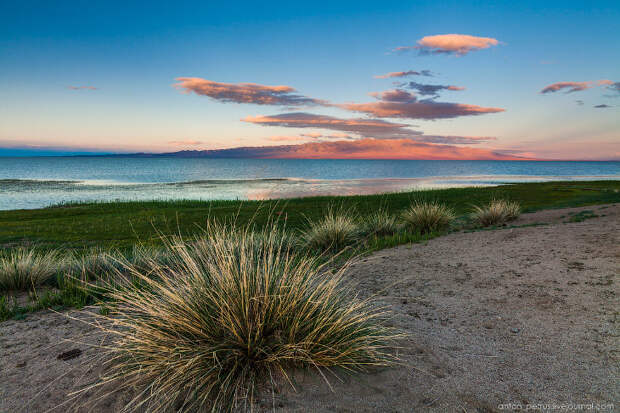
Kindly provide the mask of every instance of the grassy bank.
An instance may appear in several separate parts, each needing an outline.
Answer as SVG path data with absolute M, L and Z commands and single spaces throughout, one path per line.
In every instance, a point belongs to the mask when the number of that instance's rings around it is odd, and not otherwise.
M 176 410 L 180 411 L 245 409 L 254 404 L 256 395 L 273 385 L 273 377 L 298 368 L 363 372 L 370 367 L 390 366 L 399 361 L 397 346 L 404 333 L 390 326 L 390 310 L 381 306 L 375 295 L 362 299 L 346 271 L 353 256 L 392 246 L 423 241 L 453 231 L 482 229 L 508 225 L 524 211 L 620 202 L 620 181 L 507 185 L 493 188 L 450 189 L 370 196 L 328 197 L 259 202 L 219 201 L 135 202 L 68 205 L 36 210 L 0 212 L 0 320 L 29 318 L 29 313 L 43 309 L 77 308 L 98 303 L 101 332 L 115 336 L 103 355 L 106 372 L 94 386 L 95 399 L 110 386 L 130 390 L 146 385 L 135 399 L 149 410 Z M 577 223 L 597 215 L 587 209 L 568 219 Z
M 367 196 L 321 197 L 259 202 L 255 201 L 168 201 L 73 204 L 33 210 L 0 211 L 0 280 L 0 321 L 44 308 L 80 307 L 97 301 L 102 297 L 80 288 L 81 280 L 100 281 L 123 269 L 123 262 L 143 268 L 145 263 L 164 260 L 168 255 L 161 244 L 172 235 L 185 241 L 210 239 L 210 234 L 204 230 L 208 223 L 221 222 L 232 231 L 231 223 L 241 228 L 252 222 L 252 231 L 261 230 L 274 224 L 285 228 L 296 248 L 328 259 L 336 253 L 342 263 L 352 256 L 399 245 L 426 241 L 451 230 L 475 230 L 508 222 L 510 218 L 504 218 L 491 222 L 482 222 L 474 212 L 492 211 L 493 200 L 511 200 L 519 211 L 526 212 L 549 208 L 571 207 L 620 202 L 620 181 L 596 181 L 516 184 L 498 187 L 434 190 Z M 15 291 L 28 292 L 30 299 L 15 300 Z
M 364 196 L 322 197 L 304 198 L 274 201 L 168 201 L 71 204 L 33 210 L 0 211 L 0 249 L 35 245 L 42 248 L 67 248 L 77 250 L 95 247 L 127 249 L 138 242 L 157 245 L 160 241 L 159 232 L 165 235 L 174 233 L 189 237 L 200 232 L 208 219 L 230 219 L 235 216 L 237 224 L 244 224 L 251 220 L 259 227 L 275 214 L 291 230 L 304 229 L 308 220 L 314 220 L 324 216 L 329 207 L 334 205 L 345 210 L 354 211 L 363 216 L 382 208 L 390 214 L 398 214 L 416 200 L 436 201 L 448 205 L 458 216 L 463 217 L 472 211 L 472 206 L 487 203 L 493 199 L 507 199 L 519 202 L 524 212 L 550 208 L 570 207 L 620 202 L 620 181 L 592 181 L 586 182 L 525 183 L 483 188 L 463 188 Z M 409 241 L 409 239 L 397 239 L 384 245 L 388 246 Z

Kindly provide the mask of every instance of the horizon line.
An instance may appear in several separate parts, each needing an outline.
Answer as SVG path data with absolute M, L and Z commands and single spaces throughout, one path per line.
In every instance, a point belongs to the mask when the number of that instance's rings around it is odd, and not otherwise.
M 565 159 L 543 158 L 526 158 L 514 157 L 514 159 L 497 159 L 465 158 L 461 159 L 421 158 L 355 157 L 279 157 L 266 157 L 233 155 L 199 156 L 179 156 L 179 154 L 186 153 L 199 153 L 224 151 L 231 149 L 242 149 L 246 147 L 239 147 L 223 149 L 184 150 L 169 152 L 109 152 L 81 151 L 61 151 L 41 149 L 40 151 L 46 153 L 36 153 L 40 150 L 33 149 L 0 147 L 0 158 L 32 158 L 36 157 L 45 158 L 54 158 L 69 157 L 73 158 L 90 157 L 133 157 L 137 158 L 158 157 L 189 158 L 220 159 L 271 159 L 275 160 L 279 159 L 284 160 L 386 160 L 409 161 L 413 160 L 432 161 L 469 161 L 526 162 L 620 162 L 620 159 Z M 32 152 L 21 154 L 3 154 L 2 150 L 25 152 Z

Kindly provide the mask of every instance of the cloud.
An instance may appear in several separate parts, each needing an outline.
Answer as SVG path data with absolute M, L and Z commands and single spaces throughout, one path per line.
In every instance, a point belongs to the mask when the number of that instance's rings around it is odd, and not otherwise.
M 329 134 L 327 134 L 316 132 L 310 132 L 312 133 L 301 134 L 302 138 L 303 137 L 314 139 L 340 139 L 349 140 L 358 139 L 357 137 L 346 133 L 337 132 Z
M 307 138 L 302 135 L 303 136 L 288 136 L 284 135 L 284 136 L 277 135 L 275 136 L 271 136 L 267 138 L 267 140 L 276 142 L 291 141 L 297 141 L 295 142 L 307 140 Z
M 234 84 L 217 82 L 195 77 L 181 77 L 176 79 L 179 83 L 173 85 L 178 89 L 183 89 L 185 93 L 189 93 L 193 92 L 198 95 L 207 96 L 222 102 L 247 103 L 263 105 L 306 106 L 326 105 L 327 102 L 320 100 L 311 98 L 301 95 L 295 94 L 296 90 L 289 86 L 268 86 L 252 83 L 244 83 Z
M 398 78 L 412 76 L 420 76 L 433 77 L 432 71 L 428 70 L 423 70 L 419 71 L 409 70 L 410 71 L 391 72 L 381 75 L 377 75 L 373 77 L 379 79 L 394 78 Z
M 591 88 L 593 86 L 593 82 L 589 81 L 584 82 L 557 82 L 549 85 L 544 88 L 540 91 L 541 94 L 552 93 L 565 89 L 569 89 L 565 92 L 570 93 L 574 92 L 581 91 Z
M 249 116 L 243 119 L 243 121 L 264 126 L 273 126 L 303 128 L 313 128 L 324 129 L 357 134 L 361 136 L 371 136 L 379 138 L 386 137 L 392 137 L 399 134 L 404 134 L 408 136 L 413 133 L 418 135 L 422 133 L 405 128 L 410 125 L 390 122 L 378 119 L 364 118 L 352 118 L 346 119 L 323 115 L 300 112 L 270 115 Z
M 348 134 L 344 133 L 340 133 L 326 134 L 318 132 L 311 132 L 309 133 L 291 136 L 283 135 L 285 136 L 271 136 L 266 139 L 272 141 L 295 141 L 299 142 L 300 141 L 317 140 L 332 139 L 330 140 L 341 139 L 348 140 L 357 139 L 357 138 Z
M 606 84 L 606 90 L 608 90 L 615 94 L 613 95 L 605 95 L 608 97 L 616 97 L 620 96 L 620 82 L 616 82 L 608 81 L 610 82 Z
M 67 86 L 68 89 L 73 90 L 98 90 L 98 88 L 97 87 L 85 85 L 86 86 Z
M 362 138 L 370 138 L 378 140 L 407 139 L 414 141 L 447 144 L 476 144 L 496 139 L 493 137 L 473 136 L 437 135 L 426 135 L 422 132 L 410 129 L 410 125 L 384 121 L 379 119 L 363 118 L 357 118 L 343 119 L 329 116 L 306 113 L 287 113 L 278 115 L 248 117 L 242 120 L 256 125 L 300 128 L 312 128 L 334 130 L 339 132 L 328 134 L 323 134 L 316 132 L 300 135 L 314 139 L 322 138 L 329 139 L 345 139 L 350 140 Z
M 183 140 L 179 141 L 169 141 L 168 143 L 169 145 L 178 146 L 191 146 L 200 145 L 204 143 L 205 142 L 194 140 Z
M 608 108 L 612 107 L 612 106 L 605 104 L 598 104 L 600 105 L 595 105 L 594 108 Z
M 376 97 L 378 99 L 383 101 L 394 102 L 405 102 L 414 101 L 417 99 L 415 95 L 409 92 L 399 89 L 393 89 L 395 90 L 390 90 L 382 92 L 376 92 L 370 93 L 370 96 Z
M 352 111 L 366 113 L 381 118 L 385 117 L 392 118 L 421 119 L 432 120 L 436 119 L 453 118 L 464 116 L 472 116 L 506 111 L 501 108 L 482 107 L 476 105 L 439 102 L 427 99 L 425 100 L 419 100 L 412 94 L 408 92 L 399 90 L 372 94 L 381 101 L 366 103 L 349 103 L 336 106 Z
M 464 159 L 481 160 L 514 160 L 523 158 L 486 149 L 463 147 L 417 142 L 405 139 L 380 140 L 368 138 L 354 141 L 313 142 L 296 145 L 288 145 L 257 147 L 249 147 L 202 151 L 197 151 L 190 156 L 221 158 L 228 157 L 249 158 L 312 159 L 425 159 L 460 160 Z
M 485 142 L 497 140 L 497 137 L 477 136 L 466 136 L 444 135 L 428 135 L 424 134 L 426 135 L 421 135 L 417 141 L 421 141 L 429 143 L 448 144 L 472 144 L 485 143 Z
M 425 100 L 423 101 L 403 102 L 385 101 L 366 103 L 353 103 L 340 105 L 345 109 L 353 111 L 366 113 L 378 117 L 417 119 L 424 119 L 428 120 L 454 118 L 464 116 L 472 116 L 493 113 L 504 112 L 506 109 L 499 108 L 483 107 L 475 105 L 440 102 Z
M 323 134 L 319 132 L 312 132 L 304 134 L 301 135 L 310 138 L 315 139 L 319 138 L 323 136 Z
M 405 46 L 396 48 L 395 51 L 419 50 L 420 54 L 454 54 L 458 56 L 462 56 L 472 51 L 489 48 L 500 43 L 497 39 L 486 37 L 481 37 L 459 34 L 446 34 L 442 35 L 426 36 L 416 42 L 418 43 L 413 46 Z
M 541 94 L 554 93 L 566 89 L 566 93 L 570 93 L 587 90 L 595 86 L 608 86 L 605 88 L 612 90 L 620 90 L 620 82 L 615 82 L 605 79 L 596 81 L 592 81 L 574 82 L 575 81 L 558 82 L 551 84 L 543 88 L 540 92 Z
M 415 90 L 421 95 L 425 96 L 430 95 L 437 96 L 438 92 L 442 90 L 457 91 L 462 91 L 466 88 L 452 85 L 442 85 L 422 84 L 415 82 L 408 82 L 400 86 L 405 86 L 413 90 Z

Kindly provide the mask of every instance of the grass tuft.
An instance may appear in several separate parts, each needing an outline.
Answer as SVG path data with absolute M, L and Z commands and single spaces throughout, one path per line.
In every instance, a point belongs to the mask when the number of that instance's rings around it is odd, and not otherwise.
M 386 236 L 390 236 L 398 232 L 399 226 L 396 218 L 383 208 L 380 209 L 368 215 L 362 220 L 361 231 L 366 235 L 374 235 L 379 237 Z
M 492 200 L 489 204 L 482 206 L 474 206 L 474 211 L 471 215 L 472 220 L 479 225 L 483 226 L 500 225 L 516 219 L 520 215 L 521 211 L 519 203 L 506 200 L 501 199 L 497 200 Z
M 424 234 L 447 229 L 455 218 L 453 210 L 445 205 L 437 202 L 421 202 L 417 201 L 402 213 L 401 217 L 406 227 L 411 230 Z
M 126 406 L 126 411 L 145 406 L 150 411 L 218 411 L 251 406 L 257 385 L 276 375 L 285 376 L 289 368 L 339 368 L 356 371 L 393 362 L 392 344 L 397 335 L 383 324 L 385 313 L 373 306 L 371 301 L 359 299 L 343 281 L 344 267 L 333 271 L 316 256 L 302 254 L 276 229 L 266 229 L 257 236 L 244 229 L 233 231 L 223 225 L 210 224 L 207 238 L 191 243 L 169 240 L 167 266 L 151 260 L 149 274 L 138 268 L 131 268 L 132 278 L 137 281 L 109 291 L 112 301 L 109 316 L 102 316 L 114 325 L 114 342 L 108 346 L 108 372 L 99 384 L 101 388 L 113 383 L 122 387 L 139 386 L 144 390 Z
M 18 290 L 22 291 L 27 290 L 31 290 L 45 282 L 51 278 L 57 273 L 65 269 L 66 265 L 66 261 L 58 251 L 54 250 L 47 252 L 40 252 L 34 249 L 22 248 L 18 248 L 0 254 L 0 291 Z
M 360 237 L 360 230 L 352 213 L 341 210 L 336 212 L 332 207 L 329 207 L 325 216 L 321 219 L 317 221 L 309 221 L 309 227 L 301 232 L 301 239 L 303 244 L 311 249 L 321 251 L 338 251 L 355 243 Z

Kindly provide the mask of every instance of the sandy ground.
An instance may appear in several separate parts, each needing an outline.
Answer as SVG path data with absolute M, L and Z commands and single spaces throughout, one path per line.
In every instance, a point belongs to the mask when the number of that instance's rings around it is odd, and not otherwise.
M 524 215 L 514 223 L 518 228 L 452 234 L 420 244 L 384 250 L 362 259 L 352 267 L 349 274 L 358 283 L 362 294 L 377 294 L 394 312 L 392 323 L 409 335 L 400 349 L 401 366 L 350 376 L 342 374 L 329 378 L 333 390 L 314 373 L 295 373 L 297 393 L 284 386 L 276 395 L 265 395 L 256 410 L 340 412 L 409 412 L 413 411 L 466 412 L 522 411 L 535 404 L 591 404 L 605 411 L 620 411 L 619 339 L 620 285 L 620 204 L 539 212 Z M 97 350 L 88 346 L 101 340 L 92 327 L 61 314 L 42 311 L 23 320 L 0 323 L 0 412 L 42 412 L 55 407 L 54 411 L 66 411 L 67 393 L 93 380 L 98 373 Z M 95 411 L 117 411 L 128 395 L 115 395 L 106 399 Z M 580 222 L 566 222 L 573 213 L 589 209 L 599 216 Z M 79 348 L 81 355 L 67 360 L 58 359 L 59 354 Z

